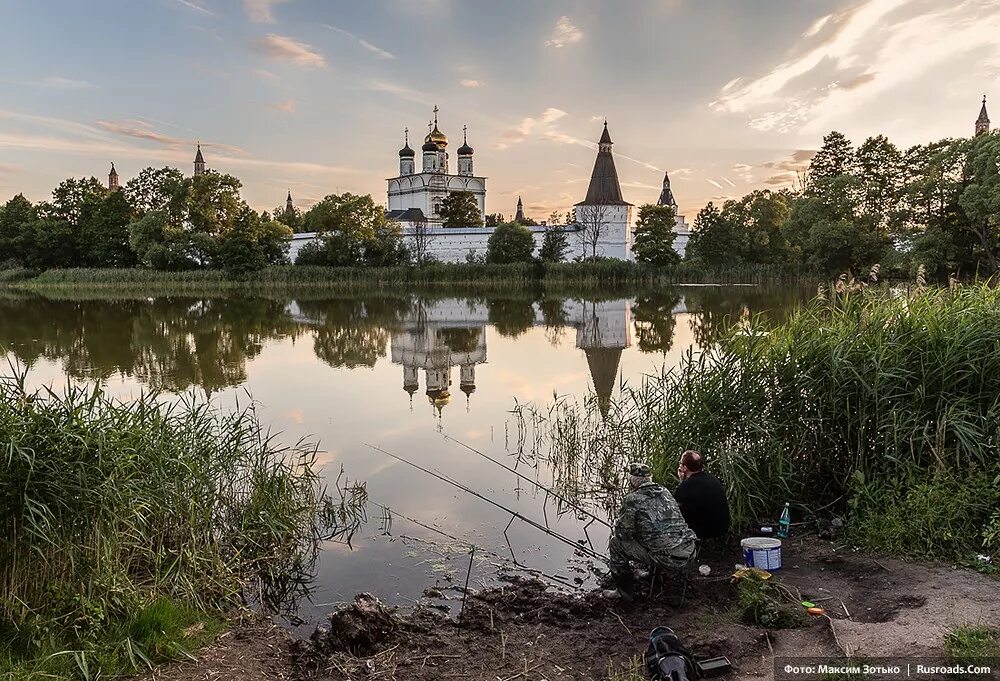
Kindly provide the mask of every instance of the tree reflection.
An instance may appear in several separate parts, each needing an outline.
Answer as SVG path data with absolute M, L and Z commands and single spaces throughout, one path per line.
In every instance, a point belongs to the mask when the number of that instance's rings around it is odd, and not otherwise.
M 195 385 L 210 393 L 246 381 L 246 363 L 259 355 L 266 340 L 298 335 L 300 329 L 290 318 L 284 301 L 257 298 L 217 299 L 176 298 L 74 301 L 34 297 L 11 297 L 0 299 L 0 343 L 29 368 L 42 360 L 61 362 L 66 375 L 76 379 L 104 379 L 117 375 L 132 377 L 150 388 L 181 392 Z
M 307 301 L 299 301 L 299 307 L 309 323 L 315 326 L 314 351 L 318 359 L 336 368 L 374 367 L 378 359 L 385 355 L 391 330 L 399 327 L 402 318 L 412 307 L 411 299 L 400 297 L 374 298 L 341 297 L 330 299 Z
M 489 321 L 501 336 L 515 338 L 521 335 L 531 328 L 535 322 L 535 315 L 532 298 L 496 298 L 487 300 Z
M 648 353 L 657 352 L 664 354 L 671 350 L 676 322 L 674 311 L 681 303 L 681 297 L 674 289 L 647 296 L 636 298 L 631 309 L 635 325 L 637 345 L 640 351 Z
M 774 322 L 779 322 L 787 318 L 799 304 L 809 299 L 812 290 L 800 287 L 748 287 L 693 287 L 684 291 L 684 299 L 688 312 L 692 313 L 690 325 L 696 343 L 703 348 L 717 343 L 726 332 L 746 314 L 758 314 Z

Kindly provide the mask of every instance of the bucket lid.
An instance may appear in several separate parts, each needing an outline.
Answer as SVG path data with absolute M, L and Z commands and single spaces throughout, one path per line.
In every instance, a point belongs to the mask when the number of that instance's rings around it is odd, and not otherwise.
M 749 537 L 741 540 L 741 547 L 752 549 L 771 549 L 780 548 L 782 543 L 779 539 L 764 537 Z

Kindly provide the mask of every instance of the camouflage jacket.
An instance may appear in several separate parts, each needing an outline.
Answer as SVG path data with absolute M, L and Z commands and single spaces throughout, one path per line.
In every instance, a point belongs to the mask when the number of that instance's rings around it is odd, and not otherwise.
M 653 555 L 667 557 L 679 546 L 696 539 L 695 535 L 686 523 L 674 498 L 665 488 L 650 481 L 627 495 L 623 501 L 614 529 L 614 534 L 618 539 L 626 541 L 637 541 Z

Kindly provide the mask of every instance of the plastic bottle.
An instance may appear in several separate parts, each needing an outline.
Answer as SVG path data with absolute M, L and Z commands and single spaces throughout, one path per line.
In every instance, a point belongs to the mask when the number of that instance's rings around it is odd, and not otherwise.
M 785 539 L 789 536 L 790 520 L 790 507 L 788 502 L 786 502 L 778 522 L 779 527 L 777 537 L 781 539 Z

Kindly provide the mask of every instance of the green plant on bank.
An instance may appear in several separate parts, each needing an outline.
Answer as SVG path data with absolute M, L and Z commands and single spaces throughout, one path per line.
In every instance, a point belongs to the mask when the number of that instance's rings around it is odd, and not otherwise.
M 190 626 L 202 623 L 209 632 L 217 629 L 220 613 L 246 602 L 277 609 L 282 601 L 302 595 L 320 541 L 336 533 L 338 519 L 314 468 L 314 448 L 278 446 L 260 426 L 252 406 L 230 414 L 220 414 L 191 397 L 169 404 L 148 393 L 126 404 L 110 397 L 99 388 L 67 387 L 63 393 L 25 391 L 23 376 L 0 377 L 0 441 L 4 442 L 0 485 L 0 670 L 13 674 L 31 672 L 92 678 L 141 670 L 147 663 L 169 657 L 201 639 Z
M 780 594 L 772 584 L 755 573 L 751 572 L 736 580 L 736 610 L 738 618 L 744 623 L 768 629 L 776 629 L 797 628 L 805 625 L 808 619 L 801 607 L 796 607 L 782 600 Z
M 488 264 L 484 262 L 452 263 L 430 263 L 419 266 L 376 267 L 274 266 L 253 272 L 252 277 L 236 276 L 222 269 L 166 271 L 131 268 L 108 269 L 86 268 L 51 269 L 40 272 L 24 269 L 0 270 L 0 286 L 22 290 L 77 289 L 108 289 L 154 293 L 295 290 L 365 291 L 380 290 L 388 291 L 411 290 L 414 285 L 427 289 L 462 286 L 472 291 L 514 291 L 545 287 L 595 288 L 603 292 L 610 287 L 662 286 L 676 283 L 755 284 L 800 280 L 800 272 L 794 269 L 766 266 L 736 266 L 719 270 L 707 269 L 683 262 L 672 268 L 660 268 L 624 261 L 607 260 L 599 262 L 549 263 L 520 262 L 504 264 Z
M 552 459 L 558 488 L 600 496 L 601 505 L 613 509 L 621 487 L 620 472 L 624 458 L 650 460 L 657 480 L 672 482 L 679 452 L 691 448 L 706 454 L 710 469 L 726 483 L 736 532 L 777 517 L 785 500 L 799 519 L 819 513 L 847 515 L 848 536 L 858 545 L 902 555 L 935 556 L 961 561 L 982 553 L 984 565 L 999 559 L 996 509 L 1000 507 L 1000 352 L 1000 291 L 987 284 L 947 289 L 913 289 L 910 294 L 846 281 L 784 320 L 748 319 L 735 324 L 705 351 L 690 350 L 677 367 L 621 389 L 621 398 L 611 403 L 558 401 L 548 413 L 536 413 L 539 449 Z
M 623 665 L 616 665 L 613 660 L 609 660 L 606 681 L 645 681 L 647 677 L 645 667 L 641 656 L 631 657 L 628 662 Z
M 949 656 L 958 659 L 966 659 L 984 657 L 1000 657 L 1000 629 L 984 626 L 962 625 L 948 632 L 944 638 L 944 646 Z

